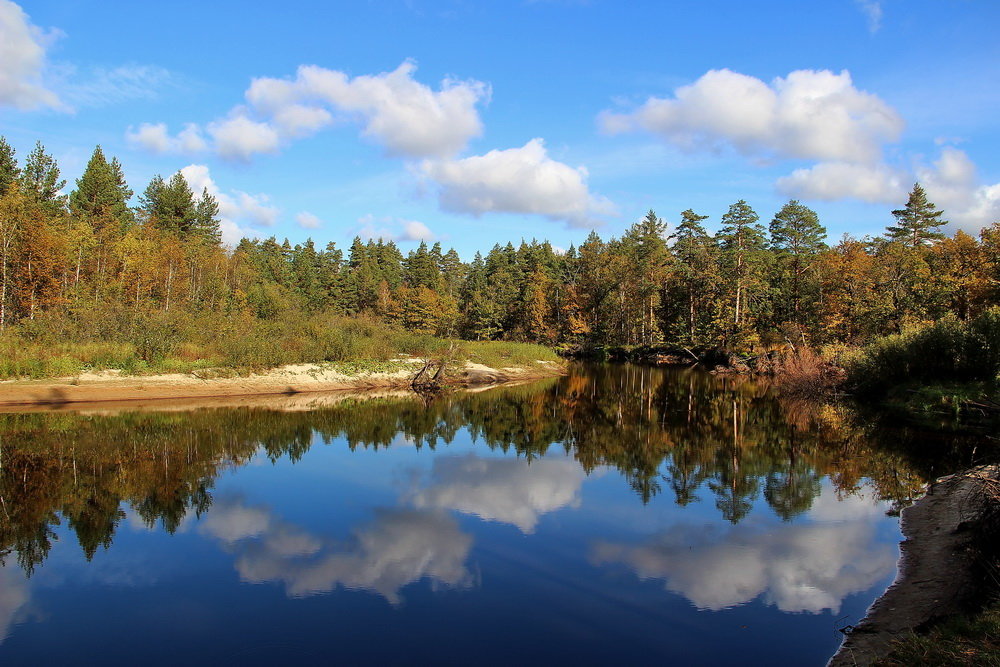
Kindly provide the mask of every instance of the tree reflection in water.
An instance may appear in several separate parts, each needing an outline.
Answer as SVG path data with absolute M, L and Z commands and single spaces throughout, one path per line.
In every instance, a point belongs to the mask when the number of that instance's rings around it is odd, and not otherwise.
M 682 506 L 710 493 L 722 517 L 737 525 L 760 496 L 784 521 L 808 511 L 821 491 L 820 480 L 828 476 L 841 497 L 857 492 L 866 479 L 877 498 L 905 503 L 920 486 L 927 469 L 890 447 L 882 446 L 875 432 L 844 407 L 780 400 L 764 386 L 740 377 L 716 377 L 696 371 L 670 371 L 630 366 L 577 366 L 565 377 L 518 386 L 445 394 L 427 402 L 416 396 L 349 400 L 305 412 L 260 408 L 210 408 L 181 412 L 135 411 L 104 415 L 63 412 L 0 415 L 0 513 L 0 557 L 13 556 L 28 575 L 48 556 L 56 525 L 65 520 L 89 560 L 100 547 L 108 548 L 128 506 L 150 527 L 158 523 L 173 533 L 187 514 L 201 515 L 211 506 L 214 481 L 223 470 L 244 465 L 261 452 L 273 461 L 285 456 L 295 462 L 318 441 L 346 440 L 350 448 L 385 449 L 401 436 L 419 448 L 450 444 L 462 428 L 487 447 L 513 453 L 530 463 L 554 447 L 562 448 L 582 469 L 536 469 L 519 482 L 528 494 L 532 475 L 555 474 L 562 482 L 552 498 L 536 498 L 534 507 L 513 506 L 501 497 L 471 498 L 473 492 L 491 493 L 483 478 L 463 489 L 449 484 L 450 477 L 475 478 L 477 462 L 458 458 L 437 463 L 428 486 L 409 499 L 414 508 L 448 509 L 507 522 L 530 534 L 541 513 L 573 503 L 583 475 L 606 466 L 618 470 L 643 503 L 666 490 Z M 337 554 L 314 585 L 329 586 L 331 581 L 365 581 L 366 573 L 352 569 L 352 554 Z M 466 576 L 456 555 L 435 563 L 444 579 L 459 585 Z M 640 548 L 604 546 L 596 558 L 627 560 Z M 267 553 L 246 564 L 249 577 L 267 578 Z M 392 591 L 395 580 L 370 585 Z M 669 542 L 648 547 L 669 554 Z M 514 468 L 489 474 L 518 476 Z M 456 542 L 455 554 L 468 548 Z

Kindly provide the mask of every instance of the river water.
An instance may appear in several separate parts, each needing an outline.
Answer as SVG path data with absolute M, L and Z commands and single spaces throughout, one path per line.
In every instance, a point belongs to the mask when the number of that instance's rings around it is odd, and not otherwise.
M 915 495 L 924 477 L 894 445 L 845 408 L 779 399 L 755 382 L 689 371 L 578 365 L 564 378 L 425 398 L 400 392 L 372 397 L 309 394 L 233 401 L 233 405 L 191 409 L 166 403 L 150 407 L 0 414 L 0 664 L 409 663 L 460 664 L 824 664 L 843 637 L 837 629 L 856 622 L 895 576 L 900 535 L 895 510 Z

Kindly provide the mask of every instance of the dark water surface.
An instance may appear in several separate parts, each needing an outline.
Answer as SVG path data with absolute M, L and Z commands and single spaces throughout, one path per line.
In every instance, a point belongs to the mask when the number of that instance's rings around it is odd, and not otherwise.
M 516 664 L 823 664 L 840 644 L 839 628 L 856 621 L 895 576 L 899 528 L 891 510 L 912 496 L 923 480 L 910 462 L 843 409 L 778 400 L 753 382 L 692 372 L 609 366 L 578 366 L 566 378 L 425 399 L 412 395 L 373 398 L 306 395 L 261 399 L 239 407 L 13 414 L 0 415 L 0 664 L 407 663 Z

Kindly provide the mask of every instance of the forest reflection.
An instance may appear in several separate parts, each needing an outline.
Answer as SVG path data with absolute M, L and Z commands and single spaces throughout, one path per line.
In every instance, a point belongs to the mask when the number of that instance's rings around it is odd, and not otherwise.
M 785 522 L 809 510 L 821 492 L 821 480 L 828 477 L 840 498 L 860 491 L 879 500 L 905 502 L 919 489 L 926 471 L 891 446 L 879 442 L 876 432 L 843 407 L 777 399 L 763 386 L 742 378 L 627 366 L 577 366 L 564 378 L 474 392 L 455 392 L 427 400 L 417 396 L 345 399 L 332 406 L 303 411 L 283 411 L 264 407 L 216 408 L 178 412 L 136 411 L 117 414 L 40 413 L 0 415 L 0 558 L 14 557 L 28 575 L 47 557 L 59 523 L 66 522 L 89 560 L 100 547 L 108 548 L 128 509 L 150 528 L 158 524 L 172 534 L 190 513 L 200 517 L 213 503 L 212 489 L 218 475 L 259 455 L 296 461 L 311 447 L 345 440 L 350 448 L 383 449 L 403 437 L 418 448 L 435 448 L 452 442 L 463 428 L 482 446 L 516 454 L 519 462 L 458 456 L 435 459 L 427 484 L 407 498 L 409 515 L 377 516 L 382 531 L 405 530 L 424 515 L 445 523 L 427 527 L 450 535 L 450 551 L 429 564 L 438 579 L 459 587 L 469 578 L 462 564 L 469 545 L 439 510 L 452 510 L 513 525 L 530 534 L 543 513 L 575 503 L 583 477 L 606 466 L 618 470 L 642 503 L 666 493 L 682 507 L 700 498 L 714 503 L 722 518 L 736 526 L 760 497 Z M 368 580 L 349 554 L 341 554 L 325 573 L 307 573 L 288 584 L 291 595 L 353 581 L 392 597 L 400 582 Z M 307 536 L 272 526 L 277 532 L 269 553 L 245 554 L 243 575 L 252 581 L 278 577 L 269 568 L 276 554 L 308 554 L 319 548 Z M 238 523 L 224 520 L 227 512 L 239 510 L 222 498 L 203 525 L 222 541 L 236 542 Z M 635 559 L 641 548 L 672 549 L 670 541 L 646 547 L 600 546 L 592 557 L 599 561 Z M 536 476 L 551 487 L 548 497 L 530 494 Z M 538 460 L 553 447 L 564 451 L 573 460 Z M 704 607 L 718 603 L 707 597 Z

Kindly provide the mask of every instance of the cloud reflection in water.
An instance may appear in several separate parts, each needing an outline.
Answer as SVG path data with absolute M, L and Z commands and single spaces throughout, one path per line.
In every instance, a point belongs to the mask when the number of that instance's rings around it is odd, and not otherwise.
M 540 459 L 530 462 L 523 459 L 483 458 L 471 454 L 466 456 L 452 456 L 435 458 L 430 475 L 430 484 L 425 488 L 414 491 L 408 498 L 414 507 L 448 509 L 490 520 L 511 524 L 527 534 L 533 533 L 542 515 L 566 507 L 578 507 L 580 503 L 580 488 L 586 475 L 578 463 L 568 459 Z
M 472 578 L 464 564 L 472 544 L 472 538 L 460 531 L 455 519 L 443 513 L 405 509 L 376 509 L 372 520 L 354 530 L 352 539 L 344 544 L 327 542 L 273 516 L 268 510 L 248 506 L 237 500 L 228 500 L 218 504 L 198 529 L 223 541 L 236 552 L 236 569 L 244 581 L 255 583 L 279 581 L 284 583 L 289 596 L 296 597 L 329 592 L 340 586 L 349 589 L 374 591 L 395 605 L 402 601 L 399 591 L 406 585 L 426 577 L 436 584 L 454 588 L 471 586 Z
M 782 611 L 819 613 L 828 609 L 837 614 L 846 595 L 867 590 L 893 572 L 896 560 L 896 548 L 877 539 L 875 518 L 879 506 L 854 496 L 839 503 L 828 488 L 823 498 L 810 514 L 810 518 L 827 520 L 812 523 L 744 524 L 731 528 L 695 525 L 681 525 L 652 536 L 643 543 L 632 545 L 600 541 L 593 544 L 590 557 L 594 564 L 622 563 L 630 567 L 641 579 L 662 579 L 668 589 L 684 596 L 700 609 L 718 610 L 748 602 L 759 596 Z

